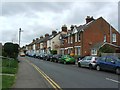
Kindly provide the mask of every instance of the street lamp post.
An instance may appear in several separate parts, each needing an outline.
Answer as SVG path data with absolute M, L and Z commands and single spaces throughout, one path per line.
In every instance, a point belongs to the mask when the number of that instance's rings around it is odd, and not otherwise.
M 19 48 L 20 46 L 20 45 L 21 33 L 23 30 L 22 31 L 20 27 L 19 29 Z

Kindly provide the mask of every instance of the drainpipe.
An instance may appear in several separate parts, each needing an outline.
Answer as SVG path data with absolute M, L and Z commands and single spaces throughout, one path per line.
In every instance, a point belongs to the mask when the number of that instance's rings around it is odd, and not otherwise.
M 110 27 L 110 43 L 112 43 L 112 35 L 111 24 Z
M 83 28 L 81 31 L 82 38 L 81 41 L 82 39 L 81 45 L 82 43 L 82 52 L 81 53 L 83 57 L 83 30 L 84 32 Z

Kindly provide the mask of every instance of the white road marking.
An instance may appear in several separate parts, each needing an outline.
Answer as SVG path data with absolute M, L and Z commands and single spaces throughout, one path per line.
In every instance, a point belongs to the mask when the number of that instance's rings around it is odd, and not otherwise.
M 105 79 L 111 81 L 118 83 L 120 83 L 119 81 L 113 79 L 107 78 Z

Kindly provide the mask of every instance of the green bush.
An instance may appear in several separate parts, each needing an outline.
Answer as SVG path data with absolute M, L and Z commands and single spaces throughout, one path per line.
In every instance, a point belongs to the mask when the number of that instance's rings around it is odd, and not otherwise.
M 18 48 L 19 50 L 19 45 L 18 44 L 14 44 L 10 42 L 9 43 L 5 43 L 4 46 L 3 50 L 2 51 L 3 56 L 7 57 L 5 56 L 16 59 L 18 56 L 19 51 Z
M 81 56 L 79 55 L 74 55 L 74 58 L 76 59 Z
M 57 50 L 51 50 L 50 53 L 54 55 L 55 54 L 57 54 Z

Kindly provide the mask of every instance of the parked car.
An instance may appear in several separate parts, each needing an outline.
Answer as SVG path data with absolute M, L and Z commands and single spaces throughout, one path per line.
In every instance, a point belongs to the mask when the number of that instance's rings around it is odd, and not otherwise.
M 89 67 L 90 69 L 95 68 L 96 64 L 97 57 L 95 56 L 85 56 L 84 58 L 78 61 L 78 67 Z
M 97 59 L 96 68 L 98 71 L 103 70 L 113 71 L 117 73 L 115 74 L 120 74 L 120 59 L 118 57 L 112 56 L 103 56 Z
M 84 56 L 80 56 L 77 58 L 77 62 L 82 59 L 84 58 Z
M 72 56 L 68 55 L 63 55 L 58 61 L 58 62 L 66 64 L 69 63 L 75 64 L 75 60 Z
M 44 60 L 50 61 L 52 58 L 53 54 L 45 54 Z
M 39 58 L 39 53 L 36 53 L 35 56 L 35 58 Z
M 53 54 L 52 61 L 54 62 L 58 62 L 58 60 L 63 56 L 60 54 L 55 54 L 54 56 Z
M 45 55 L 44 53 L 40 53 L 38 57 L 40 59 L 44 59 Z
M 24 52 L 20 52 L 20 55 L 21 57 L 25 57 L 25 53 Z

